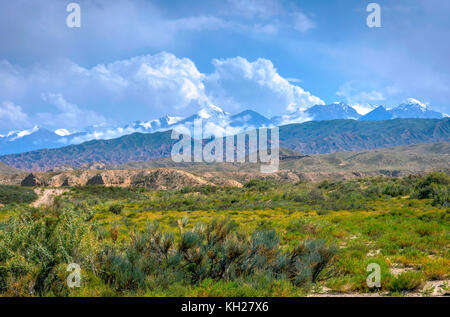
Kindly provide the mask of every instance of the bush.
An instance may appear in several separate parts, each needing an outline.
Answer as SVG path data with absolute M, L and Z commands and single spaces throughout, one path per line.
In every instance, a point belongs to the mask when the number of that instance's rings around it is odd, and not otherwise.
M 10 204 L 16 203 L 18 204 L 23 203 L 27 203 L 27 204 L 32 202 L 38 198 L 37 194 L 31 189 L 17 186 L 8 186 L 0 185 L 0 203 L 5 205 Z
M 254 190 L 262 192 L 262 191 L 266 191 L 277 186 L 277 184 L 276 182 L 272 180 L 267 180 L 253 179 L 248 182 L 244 184 L 244 186 L 245 188 Z
M 98 199 L 103 200 L 112 199 L 116 200 L 123 199 L 134 199 L 139 200 L 146 199 L 147 197 L 140 188 L 124 188 L 120 187 L 90 186 L 86 186 L 84 187 L 76 187 L 72 188 L 72 196 L 75 198 L 82 198 L 83 200 L 90 199 Z
M 414 271 L 406 271 L 393 278 L 389 283 L 388 287 L 389 291 L 393 293 L 398 292 L 408 292 L 416 290 L 420 288 L 424 285 L 424 281 L 425 279 L 423 273 Z
M 274 230 L 257 230 L 249 238 L 236 231 L 236 224 L 226 221 L 214 221 L 205 226 L 196 226 L 193 230 L 185 231 L 187 220 L 178 221 L 179 231 L 179 239 L 175 239 L 172 233 L 160 231 L 158 223 L 153 223 L 146 232 L 133 234 L 131 242 L 125 246 L 123 252 L 103 252 L 101 259 L 101 270 L 103 279 L 118 291 L 126 289 L 135 289 L 142 285 L 146 279 L 150 284 L 155 284 L 154 279 L 158 278 L 158 283 L 168 285 L 178 282 L 186 282 L 194 286 L 205 280 L 222 281 L 232 281 L 259 276 L 267 276 L 274 280 L 287 279 L 297 286 L 305 286 L 316 281 L 319 275 L 337 251 L 333 247 L 329 247 L 321 241 L 306 241 L 301 243 L 293 251 L 283 251 L 279 244 L 279 238 Z
M 109 206 L 109 211 L 117 215 L 119 215 L 122 211 L 124 207 L 123 205 L 119 204 L 113 204 Z
M 429 174 L 423 179 L 419 181 L 412 195 L 412 198 L 423 199 L 433 199 L 432 204 L 436 206 L 450 206 L 450 176 L 444 173 L 433 172 Z
M 42 296 L 48 294 L 59 296 L 66 296 L 69 291 L 66 285 L 66 276 L 65 268 L 70 263 L 75 263 L 89 267 L 93 265 L 92 258 L 96 244 L 90 228 L 85 221 L 85 215 L 71 210 L 62 210 L 52 213 L 50 209 L 41 213 L 34 210 L 29 213 L 25 213 L 18 217 L 11 217 L 7 223 L 7 230 L 0 230 L 0 294 L 9 294 L 13 296 L 26 296 L 35 295 Z

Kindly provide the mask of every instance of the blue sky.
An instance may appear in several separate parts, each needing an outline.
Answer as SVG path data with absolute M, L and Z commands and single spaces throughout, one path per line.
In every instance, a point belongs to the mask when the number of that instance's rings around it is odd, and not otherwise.
M 161 1 L 77 0 L 81 7 L 81 28 L 67 28 L 65 21 L 68 13 L 64 10 L 70 1 L 56 0 L 18 1 L 3 1 L 0 5 L 0 133 L 15 129 L 29 128 L 36 124 L 52 129 L 63 128 L 74 130 L 97 124 L 125 124 L 135 120 L 149 120 L 163 115 L 186 116 L 209 104 L 214 104 L 233 114 L 251 108 L 269 117 L 318 104 L 345 101 L 363 112 L 372 104 L 392 107 L 411 97 L 426 103 L 434 110 L 450 113 L 450 19 L 450 0 L 401 0 L 377 1 L 381 7 L 381 28 L 368 28 L 366 6 L 372 1 L 354 0 L 339 1 L 227 0 L 167 0 Z

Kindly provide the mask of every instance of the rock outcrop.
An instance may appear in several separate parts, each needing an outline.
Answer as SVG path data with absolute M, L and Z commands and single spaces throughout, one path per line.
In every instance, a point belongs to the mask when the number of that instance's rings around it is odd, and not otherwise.
M 180 189 L 187 186 L 215 185 L 215 183 L 202 177 L 181 170 L 162 168 L 158 169 L 142 170 L 109 170 L 101 171 L 95 170 L 55 172 L 51 173 L 38 173 L 30 174 L 18 181 L 22 186 L 33 187 L 43 187 L 41 186 L 56 187 L 85 186 L 106 186 L 129 187 L 141 187 L 158 190 L 161 189 Z M 228 186 L 242 186 L 240 183 L 230 180 L 226 180 Z M 4 183 L 9 184 L 8 180 L 5 178 Z
M 37 177 L 32 173 L 31 173 L 23 179 L 21 183 L 21 186 L 26 187 L 38 187 L 43 185 L 41 181 L 37 179 Z
M 98 174 L 88 180 L 86 184 L 86 186 L 104 185 L 105 185 L 105 183 L 101 174 Z

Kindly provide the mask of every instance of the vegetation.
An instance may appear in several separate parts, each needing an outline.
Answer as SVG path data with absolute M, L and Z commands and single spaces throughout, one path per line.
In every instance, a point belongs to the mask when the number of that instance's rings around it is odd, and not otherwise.
M 333 292 L 377 292 L 390 295 L 405 295 L 411 292 L 421 292 L 430 280 L 449 280 L 450 268 L 449 232 L 450 227 L 449 192 L 450 176 L 444 173 L 431 173 L 425 176 L 364 178 L 347 181 L 325 181 L 318 183 L 278 184 L 272 181 L 251 180 L 242 189 L 212 186 L 192 187 L 169 191 L 102 187 L 74 188 L 47 207 L 34 208 L 20 195 L 8 200 L 0 210 L 0 295 L 9 296 L 301 296 L 318 292 L 326 287 Z M 369 288 L 366 283 L 367 265 L 375 262 L 381 266 L 381 288 Z M 69 274 L 66 266 L 75 262 L 81 266 L 81 287 L 69 288 L 66 281 Z M 0 192 L 25 189 L 0 187 Z
M 37 195 L 32 189 L 15 186 L 0 186 L 0 204 L 9 204 L 16 203 L 20 204 L 25 203 L 30 203 L 37 199 Z

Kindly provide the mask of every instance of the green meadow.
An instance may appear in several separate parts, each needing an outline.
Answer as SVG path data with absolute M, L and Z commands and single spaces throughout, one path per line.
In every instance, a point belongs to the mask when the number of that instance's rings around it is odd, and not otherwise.
M 449 293 L 450 253 L 450 176 L 444 173 L 431 173 L 427 175 L 399 178 L 377 177 L 338 181 L 329 180 L 316 183 L 281 184 L 268 180 L 251 180 L 241 188 L 212 186 L 188 187 L 178 190 L 156 191 L 136 188 L 90 187 L 69 188 L 50 205 L 34 208 L 29 204 L 38 197 L 31 189 L 0 185 L 0 296 L 303 296 L 331 294 L 335 295 L 428 296 Z M 366 266 L 375 262 L 381 269 L 381 287 L 369 288 L 366 281 L 369 273 Z M 79 287 L 68 288 L 67 279 L 70 274 L 66 269 L 69 263 L 76 263 L 81 267 Z

